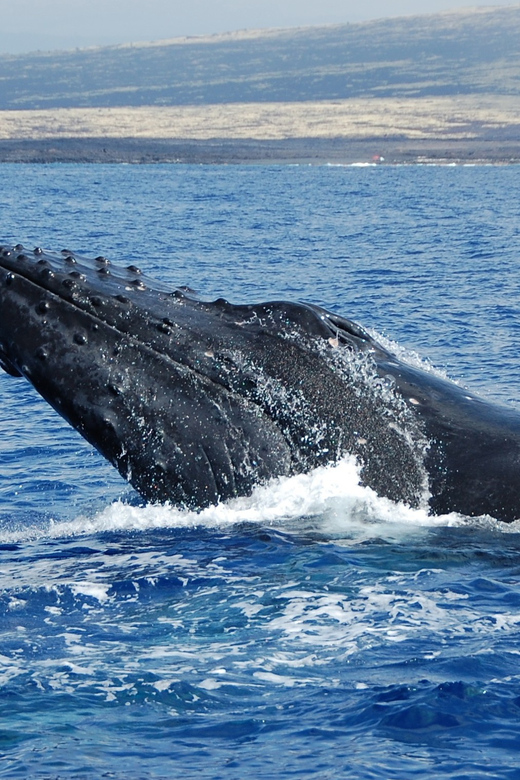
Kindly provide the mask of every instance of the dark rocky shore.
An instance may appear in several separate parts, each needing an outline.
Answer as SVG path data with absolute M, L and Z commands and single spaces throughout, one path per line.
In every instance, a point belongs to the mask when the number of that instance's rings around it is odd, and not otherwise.
M 379 162 L 385 164 L 456 163 L 520 164 L 520 140 L 462 139 L 452 140 L 434 139 L 422 140 L 373 138 L 360 140 L 296 138 L 281 140 L 247 140 L 215 139 L 202 141 L 177 139 L 93 138 L 63 138 L 38 140 L 0 140 L 0 162 L 23 163 L 123 163 L 139 164 L 162 163 L 217 164 L 344 164 Z

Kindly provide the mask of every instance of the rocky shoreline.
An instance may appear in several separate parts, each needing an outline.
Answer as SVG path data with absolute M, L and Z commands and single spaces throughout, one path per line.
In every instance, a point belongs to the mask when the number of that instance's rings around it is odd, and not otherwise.
M 361 139 L 335 138 L 292 138 L 272 140 L 224 139 L 197 140 L 187 139 L 99 138 L 60 138 L 35 139 L 12 139 L 0 140 L 0 163 L 106 163 L 149 164 L 166 163 L 189 164 L 371 164 L 520 164 L 520 140 L 508 138 L 450 139 L 365 138 Z

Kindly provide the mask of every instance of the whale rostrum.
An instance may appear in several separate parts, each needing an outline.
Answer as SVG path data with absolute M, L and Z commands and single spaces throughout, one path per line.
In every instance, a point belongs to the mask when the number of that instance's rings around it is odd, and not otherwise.
M 205 301 L 187 288 L 172 289 L 148 278 L 135 266 L 119 267 L 101 256 L 90 260 L 67 250 L 57 253 L 3 244 L 0 248 L 0 366 L 11 375 L 25 377 L 48 403 L 108 459 L 146 500 L 199 508 L 251 492 L 254 486 L 275 477 L 298 474 L 350 454 L 358 459 L 361 481 L 382 496 L 414 507 L 427 505 L 433 514 L 457 512 L 472 516 L 487 514 L 506 522 L 520 517 L 520 413 L 485 402 L 452 382 L 400 360 L 356 323 L 313 304 L 277 301 L 237 306 L 223 299 Z

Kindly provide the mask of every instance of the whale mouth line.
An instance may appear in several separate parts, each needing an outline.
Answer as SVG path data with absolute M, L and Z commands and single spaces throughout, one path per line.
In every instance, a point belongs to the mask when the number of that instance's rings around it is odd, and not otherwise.
M 17 254 L 0 246 L 0 269 L 11 286 L 19 279 L 45 295 L 38 306 L 51 307 L 53 302 L 72 307 L 90 320 L 117 333 L 129 343 L 153 352 L 179 370 L 189 372 L 199 377 L 204 384 L 210 382 L 229 392 L 229 386 L 221 375 L 209 377 L 205 367 L 208 362 L 233 361 L 232 351 L 218 348 L 210 333 L 201 351 L 206 360 L 200 363 L 187 358 L 183 351 L 172 349 L 174 336 L 182 332 L 185 344 L 192 338 L 194 346 L 199 340 L 198 330 L 185 321 L 176 322 L 174 318 L 188 304 L 200 310 L 220 310 L 223 318 L 231 312 L 234 321 L 239 311 L 246 319 L 240 322 L 233 321 L 234 326 L 257 328 L 259 324 L 271 331 L 277 323 L 264 323 L 272 317 L 271 309 L 278 304 L 234 305 L 222 298 L 213 301 L 204 301 L 189 287 L 169 287 L 149 278 L 133 265 L 123 269 L 104 258 L 91 259 L 69 252 L 62 251 L 62 257 L 39 248 L 34 249 L 32 258 L 21 249 Z M 362 353 L 374 353 L 374 341 L 365 329 L 353 322 L 311 303 L 298 303 L 297 308 L 305 311 L 316 332 L 310 335 L 319 337 L 326 349 L 334 351 L 342 347 Z M 292 334 L 287 320 L 281 319 L 286 331 L 275 335 L 290 339 L 305 349 L 309 347 L 308 335 L 301 329 Z M 0 367 L 14 377 L 26 376 L 25 372 L 11 362 L 4 350 L 0 352 Z M 166 306 L 172 317 L 164 317 L 157 304 Z M 79 333 L 76 337 L 78 345 L 82 337 Z
M 165 342 L 174 332 L 177 325 L 173 320 L 151 311 L 136 298 L 136 290 L 140 295 L 149 288 L 144 284 L 140 286 L 131 286 L 121 273 L 120 266 L 111 272 L 110 278 L 97 279 L 88 259 L 74 255 L 74 265 L 69 267 L 66 260 L 73 256 L 69 253 L 63 263 L 67 267 L 63 270 L 57 268 L 60 258 L 38 250 L 35 260 L 22 254 L 22 260 L 0 247 L 0 284 L 16 290 L 20 283 L 26 286 L 24 292 L 31 290 L 31 297 L 43 321 L 51 314 L 51 308 L 66 306 L 91 322 L 88 331 L 100 327 L 107 328 L 141 349 L 149 349 L 166 361 L 198 374 L 207 381 L 207 376 L 192 365 L 164 350 Z M 173 303 L 176 309 L 185 297 L 196 301 L 181 290 L 158 290 L 154 282 L 153 295 L 159 295 L 159 301 Z M 0 367 L 12 376 L 19 377 L 25 375 L 9 358 L 7 351 L 0 341 Z M 135 278 L 138 268 L 127 269 L 130 278 Z M 79 332 L 74 338 L 79 347 L 84 339 Z M 70 267 L 74 268 L 81 278 L 69 276 Z M 108 284 L 112 288 L 108 291 L 102 288 Z M 101 269 L 106 268 L 106 264 L 100 264 Z
M 148 312 L 156 327 L 165 333 L 176 326 L 175 322 L 153 311 L 157 301 L 176 308 L 188 302 L 200 308 L 218 308 L 225 314 L 227 309 L 243 314 L 246 320 L 232 323 L 236 326 L 247 326 L 249 317 L 252 322 L 272 317 L 269 304 L 245 305 L 234 305 L 222 298 L 212 301 L 204 300 L 189 287 L 168 285 L 149 278 L 133 265 L 123 269 L 103 257 L 93 260 L 63 249 L 61 258 L 38 247 L 32 251 L 33 258 L 26 254 L 22 245 L 17 245 L 17 253 L 0 246 L 0 266 L 8 275 L 12 274 L 34 284 L 40 289 L 110 325 L 114 326 L 110 316 L 118 306 L 124 314 L 129 307 Z M 368 331 L 352 321 L 312 303 L 298 302 L 298 316 L 304 308 L 316 332 L 334 348 L 343 345 L 363 351 L 373 351 L 374 343 Z M 116 329 L 124 334 L 125 330 L 115 324 Z M 386 351 L 378 344 L 380 352 Z

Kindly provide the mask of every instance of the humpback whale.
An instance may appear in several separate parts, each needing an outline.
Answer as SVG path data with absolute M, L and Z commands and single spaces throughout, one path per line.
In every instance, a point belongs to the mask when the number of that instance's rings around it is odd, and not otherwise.
M 146 500 L 199 508 L 251 492 L 254 486 L 274 477 L 301 473 L 351 454 L 358 460 L 361 482 L 391 500 L 428 508 L 434 514 L 457 512 L 472 516 L 489 515 L 506 522 L 520 517 L 520 413 L 491 404 L 433 372 L 405 363 L 356 323 L 313 304 L 280 301 L 235 305 L 222 298 L 209 302 L 186 288 L 171 289 L 146 277 L 137 266 L 119 267 L 100 255 L 92 260 L 67 250 L 52 254 L 38 247 L 30 251 L 19 245 L 0 247 L 0 366 L 12 376 L 25 377 L 45 400 L 110 461 Z

